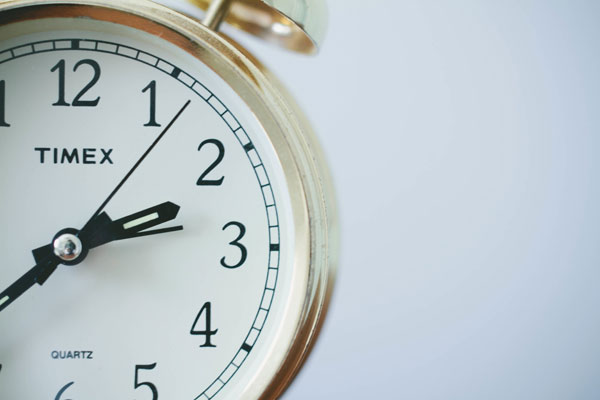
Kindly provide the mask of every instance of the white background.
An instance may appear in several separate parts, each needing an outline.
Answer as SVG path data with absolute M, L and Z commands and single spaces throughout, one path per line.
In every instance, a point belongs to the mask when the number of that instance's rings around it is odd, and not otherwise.
M 308 58 L 284 52 L 239 34 L 235 37 L 250 47 L 291 89 L 317 128 L 336 180 L 341 218 L 342 248 L 338 282 L 330 315 L 318 346 L 284 399 L 600 399 L 600 281 L 598 156 L 600 152 L 600 2 L 579 0 L 547 1 L 330 0 L 330 30 L 320 56 Z

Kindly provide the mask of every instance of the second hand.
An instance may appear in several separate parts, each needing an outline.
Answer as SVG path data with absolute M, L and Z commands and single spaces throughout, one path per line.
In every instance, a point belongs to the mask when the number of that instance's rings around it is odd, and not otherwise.
M 164 129 L 160 134 L 143 154 L 140 158 L 104 201 L 88 221 L 82 229 L 82 231 L 86 229 L 93 220 L 99 215 L 114 196 L 149 154 L 159 142 L 165 135 L 191 102 L 189 99 Z

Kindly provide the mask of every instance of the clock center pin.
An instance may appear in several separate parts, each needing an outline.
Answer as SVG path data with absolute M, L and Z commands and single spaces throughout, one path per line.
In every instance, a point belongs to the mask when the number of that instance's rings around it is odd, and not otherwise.
M 83 250 L 83 246 L 81 241 L 78 237 L 73 234 L 69 233 L 65 233 L 60 235 L 53 241 L 54 253 L 56 256 L 65 261 L 73 261 L 77 259 L 81 254 Z

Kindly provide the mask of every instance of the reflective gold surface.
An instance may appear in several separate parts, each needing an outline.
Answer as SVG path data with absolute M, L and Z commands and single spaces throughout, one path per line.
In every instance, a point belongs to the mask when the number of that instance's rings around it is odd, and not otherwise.
M 327 9 L 325 0 L 231 0 L 230 9 L 225 18 L 225 22 L 258 37 L 278 44 L 290 50 L 302 53 L 313 54 L 317 52 L 325 36 L 327 25 Z M 186 0 L 204 10 L 208 10 L 211 0 Z

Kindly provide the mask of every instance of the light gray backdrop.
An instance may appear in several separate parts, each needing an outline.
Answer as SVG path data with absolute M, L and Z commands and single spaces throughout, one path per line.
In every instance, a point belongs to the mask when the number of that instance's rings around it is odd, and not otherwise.
M 321 339 L 302 373 L 285 396 L 286 400 L 333 399 L 600 399 L 600 184 L 600 2 L 577 0 L 458 0 L 330 0 L 330 31 L 320 56 L 306 59 L 237 34 L 291 89 L 317 128 L 336 179 L 342 224 L 342 256 L 333 307 Z

